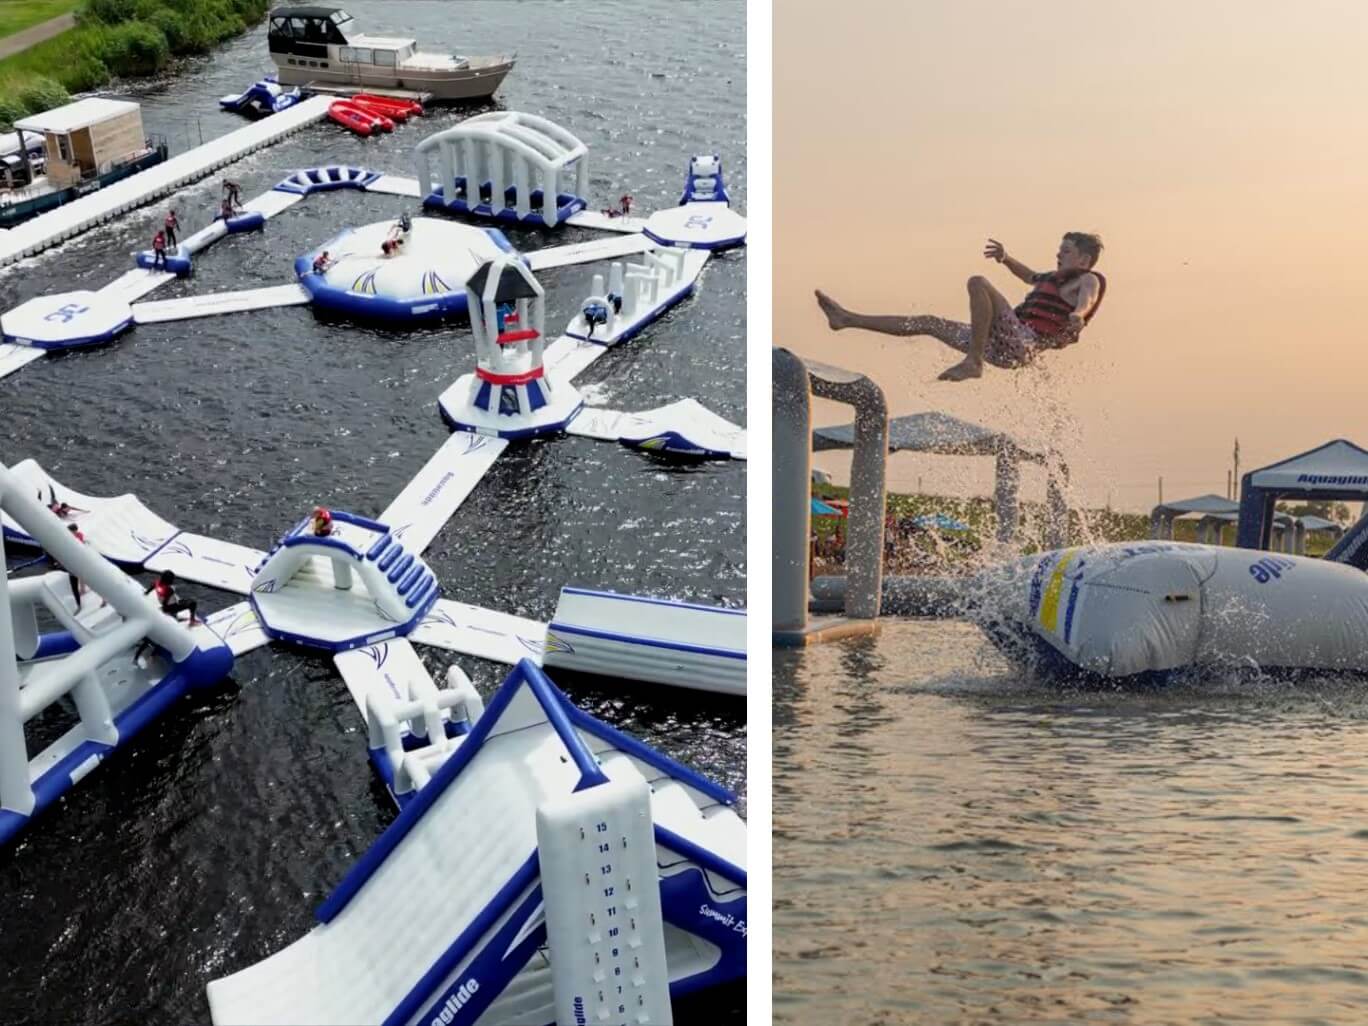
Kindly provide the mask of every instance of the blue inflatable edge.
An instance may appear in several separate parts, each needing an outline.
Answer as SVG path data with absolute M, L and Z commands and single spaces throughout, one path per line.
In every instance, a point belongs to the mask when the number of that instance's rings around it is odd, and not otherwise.
M 747 660 L 745 652 L 686 643 L 665 641 L 636 635 L 628 635 L 610 631 L 564 624 L 553 620 L 548 626 L 548 632 L 552 631 L 619 642 L 636 646 L 689 653 L 743 661 Z
M 369 632 L 339 641 L 325 641 L 312 636 L 282 630 L 271 626 L 260 610 L 255 593 L 249 593 L 248 600 L 264 634 L 273 639 L 304 647 L 337 653 L 347 651 L 400 637 L 405 637 L 420 625 L 442 594 L 442 587 L 435 586 L 406 620 L 383 630 Z
M 110 753 L 127 745 L 148 724 L 163 715 L 174 701 L 193 688 L 211 686 L 230 675 L 233 664 L 233 656 L 228 646 L 220 644 L 207 649 L 196 648 L 186 659 L 176 664 L 170 673 L 114 719 L 114 724 L 119 733 L 119 741 L 112 745 L 90 740 L 83 741 L 70 753 L 34 781 L 35 808 L 31 814 L 26 815 L 9 810 L 0 810 L 0 846 L 8 844 L 31 819 L 55 802 L 75 785 L 71 773 L 93 756 L 101 761 Z
M 557 228 L 564 224 L 569 217 L 587 208 L 587 202 L 583 198 L 567 194 L 560 194 L 557 198 L 557 221 L 555 225 L 548 226 L 542 214 L 534 210 L 520 217 L 515 209 L 505 207 L 496 212 L 485 202 L 471 209 L 464 200 L 456 199 L 448 202 L 444 198 L 441 186 L 423 198 L 422 204 L 425 209 L 435 209 L 508 223 Z
M 687 249 L 701 249 L 713 251 L 717 251 L 744 245 L 746 237 L 745 233 L 736 236 L 710 243 L 694 243 L 682 242 L 662 237 L 652 233 L 648 228 L 643 228 L 642 233 L 653 241 L 665 247 Z
M 718 450 L 699 445 L 677 431 L 666 431 L 646 438 L 637 439 L 619 438 L 619 444 L 629 448 L 658 455 L 665 454 L 706 460 L 723 459 L 732 459 L 732 454 L 728 451 Z M 661 448 L 650 448 L 650 442 L 664 442 Z
M 381 177 L 380 173 L 364 168 L 348 165 L 331 165 L 298 170 L 275 186 L 274 190 L 294 193 L 307 196 L 314 192 L 329 191 L 339 189 L 365 189 Z M 305 176 L 308 180 L 307 184 L 296 181 L 297 176 Z M 340 177 L 333 172 L 346 173 Z
M 439 401 L 439 409 L 445 423 L 454 431 L 480 435 L 486 437 L 497 437 L 510 441 L 525 440 L 542 436 L 564 434 L 566 425 L 583 407 L 583 403 L 576 407 L 573 413 L 561 421 L 531 428 L 503 430 L 492 433 L 485 427 L 464 423 L 447 411 L 446 407 Z
M 295 264 L 301 285 L 309 292 L 312 302 L 317 308 L 346 315 L 359 320 L 399 321 L 404 322 L 432 320 L 464 315 L 468 312 L 468 302 L 464 289 L 408 300 L 398 300 L 387 297 L 363 295 L 328 285 L 322 277 L 312 273 L 312 257 L 300 257 Z
M 88 336 L 83 336 L 58 342 L 27 339 L 22 336 L 5 334 L 3 337 L 5 342 L 48 351 L 55 351 L 108 344 L 132 326 L 133 320 L 131 313 L 129 317 L 107 331 Z M 7 532 L 6 537 L 11 536 Z

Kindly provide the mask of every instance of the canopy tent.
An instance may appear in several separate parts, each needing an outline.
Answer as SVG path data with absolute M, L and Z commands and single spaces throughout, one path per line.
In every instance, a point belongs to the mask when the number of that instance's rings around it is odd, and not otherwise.
M 1020 462 L 1043 464 L 1047 470 L 1048 544 L 1058 548 L 1067 543 L 1068 517 L 1064 494 L 1068 471 L 1056 454 L 1034 451 L 1022 446 L 1008 434 L 937 412 L 925 412 L 891 418 L 888 422 L 888 452 L 909 451 L 947 455 L 992 456 L 996 460 L 995 510 L 998 522 L 997 539 L 1004 542 L 1014 541 L 1019 518 Z M 812 451 L 822 451 L 854 448 L 854 424 L 845 424 L 814 429 L 812 436 Z
M 1151 512 L 1151 523 L 1150 538 L 1172 540 L 1174 521 L 1186 516 L 1199 515 L 1197 540 L 1202 543 L 1206 535 L 1214 529 L 1219 540 L 1219 526 L 1228 518 L 1234 521 L 1239 509 L 1239 503 L 1209 493 L 1194 498 L 1156 505 Z
M 1241 548 L 1269 549 L 1273 534 L 1276 502 L 1280 500 L 1300 501 L 1323 500 L 1368 502 L 1368 451 L 1344 439 L 1336 439 L 1316 448 L 1271 465 L 1247 473 L 1242 477 L 1237 543 Z
M 843 515 L 841 511 L 815 498 L 810 500 L 811 504 L 811 515 L 818 517 L 839 517 Z

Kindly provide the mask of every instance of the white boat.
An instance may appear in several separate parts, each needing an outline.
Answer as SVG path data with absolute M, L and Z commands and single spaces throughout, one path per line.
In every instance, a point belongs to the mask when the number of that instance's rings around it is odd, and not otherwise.
M 493 95 L 513 66 L 516 57 L 507 55 L 467 57 L 418 51 L 414 39 L 363 35 L 350 15 L 340 8 L 312 5 L 278 7 L 271 12 L 267 43 L 281 84 L 327 87 L 350 87 L 356 90 L 403 90 L 427 95 L 438 101 L 468 101 L 486 99 Z

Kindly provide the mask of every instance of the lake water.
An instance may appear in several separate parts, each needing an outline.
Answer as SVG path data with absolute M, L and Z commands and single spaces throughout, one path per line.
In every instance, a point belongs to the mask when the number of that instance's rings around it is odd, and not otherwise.
M 955 622 L 889 621 L 881 637 L 775 654 L 774 768 L 775 1022 L 806 1026 L 1047 1023 L 1190 1024 L 1238 1023 L 1357 1024 L 1368 1000 L 1368 758 L 1368 693 L 1359 682 L 1242 683 L 1218 680 L 1166 690 L 1078 690 L 1022 679 L 970 625 Z
M 230 683 L 181 703 L 39 819 L 0 862 L 0 1022 L 206 1021 L 205 983 L 268 956 L 311 928 L 314 909 L 394 816 L 367 763 L 360 719 L 330 660 L 273 646 L 240 659 Z M 109 347 L 38 361 L 0 383 L 0 459 L 36 458 L 59 479 L 91 495 L 135 494 L 178 527 L 264 548 L 317 501 L 374 516 L 448 437 L 435 398 L 473 362 L 469 331 L 455 328 L 397 332 L 320 322 L 304 308 L 138 327 Z M 346 4 L 371 31 L 413 35 L 430 48 L 475 53 L 517 50 L 520 61 L 497 97 L 499 106 L 544 114 L 580 135 L 591 147 L 592 199 L 605 206 L 627 191 L 646 212 L 677 203 L 691 153 L 721 152 L 734 205 L 746 210 L 744 5 L 655 2 Z M 745 464 L 670 465 L 605 443 L 569 438 L 512 446 L 426 553 L 450 598 L 549 620 L 561 585 L 573 584 L 741 607 L 745 601 Z M 709 261 L 697 295 L 636 341 L 601 358 L 582 379 L 597 403 L 641 410 L 692 395 L 729 420 L 744 424 L 745 253 L 741 250 Z M 555 678 L 589 711 L 744 794 L 746 733 L 742 702 L 589 678 Z M 310 198 L 270 223 L 265 234 L 225 238 L 198 260 L 195 278 L 159 289 L 156 299 L 290 282 L 294 257 L 349 225 L 396 217 L 412 200 L 335 192 Z M 264 25 L 160 81 L 117 92 L 142 103 L 147 130 L 166 134 L 175 153 L 243 125 L 215 102 L 269 71 Z M 409 175 L 409 147 L 467 113 L 442 112 L 368 141 L 325 121 L 232 167 L 246 198 L 268 189 L 293 169 L 340 161 Z M 130 251 L 146 247 L 166 208 L 156 203 L 0 277 L 0 310 L 45 292 L 105 284 L 131 266 Z M 565 323 L 587 293 L 592 267 L 545 272 L 548 327 Z M 211 177 L 176 197 L 181 223 L 192 231 L 213 215 L 220 184 Z M 684 1004 L 679 1014 L 742 1022 L 744 990 L 736 986 Z M 518 229 L 506 233 L 522 249 L 594 237 L 572 228 L 554 238 Z M 460 658 L 487 697 L 507 670 Z M 186 587 L 209 610 L 229 604 L 232 597 Z M 454 657 L 419 648 L 435 675 Z

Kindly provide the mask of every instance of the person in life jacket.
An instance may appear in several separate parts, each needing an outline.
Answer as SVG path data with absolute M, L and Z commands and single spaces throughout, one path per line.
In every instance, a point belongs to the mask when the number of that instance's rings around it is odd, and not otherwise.
M 162 570 L 155 581 L 144 590 L 144 595 L 154 593 L 160 609 L 164 614 L 176 619 L 179 612 L 188 610 L 190 614 L 188 626 L 193 627 L 200 623 L 197 619 L 197 602 L 193 600 L 181 600 L 176 592 L 175 585 L 176 577 L 172 570 Z M 133 663 L 137 665 L 143 652 L 155 644 L 150 637 L 145 637 L 134 652 Z
M 859 328 L 893 336 L 931 336 L 965 355 L 964 359 L 939 375 L 941 380 L 958 381 L 981 376 L 984 361 L 1008 370 L 1029 364 L 1042 350 L 1063 348 L 1076 342 L 1099 307 L 1106 290 L 1106 279 L 1093 269 L 1102 251 L 1102 240 L 1095 234 L 1071 232 L 1064 235 L 1056 256 L 1056 270 L 1038 273 L 1009 255 L 999 241 L 989 239 L 983 255 L 1003 265 L 1018 278 L 1033 287 L 1017 308 L 983 276 L 969 277 L 970 321 L 966 323 L 931 315 L 863 315 L 849 311 L 818 289 L 815 296 L 832 330 Z
M 159 267 L 164 270 L 166 269 L 166 236 L 162 230 L 158 230 L 154 236 L 152 244 L 154 255 L 153 269 Z
M 311 524 L 314 535 L 320 537 L 330 536 L 332 532 L 332 518 L 330 513 L 326 508 L 316 507 L 311 518 Z
M 332 263 L 328 251 L 324 250 L 314 260 L 312 266 L 313 273 L 320 275 L 325 273 Z
M 178 218 L 174 209 L 170 209 L 164 220 L 164 229 L 167 239 L 168 244 L 172 247 L 177 247 L 177 232 L 179 228 Z

